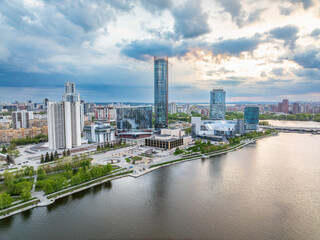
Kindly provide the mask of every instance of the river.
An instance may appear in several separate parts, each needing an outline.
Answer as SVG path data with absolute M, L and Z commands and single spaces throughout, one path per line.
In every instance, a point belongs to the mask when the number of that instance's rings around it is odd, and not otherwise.
M 320 239 L 320 135 L 289 133 L 280 133 L 279 136 L 266 138 L 237 151 L 209 159 L 192 161 L 161 168 L 136 179 L 129 177 L 113 181 L 59 200 L 47 207 L 36 208 L 0 221 L 0 240 L 42 239 L 154 239 L 261 239 Z
M 287 127 L 309 127 L 320 128 L 320 122 L 310 121 L 291 121 L 273 120 L 263 120 L 261 121 L 266 121 L 270 123 L 272 126 Z

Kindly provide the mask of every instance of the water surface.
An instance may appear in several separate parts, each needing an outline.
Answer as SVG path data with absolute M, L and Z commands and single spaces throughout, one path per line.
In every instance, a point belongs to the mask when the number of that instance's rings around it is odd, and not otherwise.
M 197 160 L 165 167 L 138 178 L 123 178 L 59 200 L 47 207 L 37 208 L 0 221 L 0 240 L 23 239 L 41 240 L 46 239 L 168 239 L 289 239 L 320 239 L 320 135 L 289 133 L 281 133 L 276 137 L 272 137 L 261 140 L 240 150 L 207 160 Z

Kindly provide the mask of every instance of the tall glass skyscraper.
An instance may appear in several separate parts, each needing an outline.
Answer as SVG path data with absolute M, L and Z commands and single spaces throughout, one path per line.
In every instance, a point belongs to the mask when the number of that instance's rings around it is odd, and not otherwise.
M 244 110 L 244 119 L 246 127 L 246 130 L 258 130 L 259 126 L 259 107 L 255 106 L 246 106 Z
M 215 120 L 223 120 L 225 119 L 226 105 L 226 92 L 222 89 L 213 89 L 210 93 L 210 119 Z
M 151 129 L 152 127 L 152 106 L 131 106 L 129 107 L 120 107 L 116 109 L 117 113 L 117 129 L 123 131 L 138 130 L 142 130 Z
M 155 129 L 167 128 L 168 126 L 168 57 L 154 57 L 154 101 L 155 123 Z

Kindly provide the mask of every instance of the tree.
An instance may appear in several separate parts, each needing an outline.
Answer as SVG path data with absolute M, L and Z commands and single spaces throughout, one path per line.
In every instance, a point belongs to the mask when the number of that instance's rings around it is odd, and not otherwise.
M 51 152 L 50 157 L 50 161 L 54 161 L 54 157 L 53 152 Z
M 42 167 L 37 170 L 38 178 L 36 179 L 41 180 L 42 180 L 46 178 L 46 172 Z
M 64 149 L 63 153 L 63 157 L 66 157 L 66 151 Z
M 59 156 L 57 151 L 55 151 L 54 154 L 54 158 L 55 160 L 59 159 Z
M 12 143 L 14 144 L 10 144 L 8 148 L 8 150 L 12 150 L 11 151 L 16 149 L 16 144 Z
M 71 154 L 70 150 L 68 148 L 67 152 L 67 156 L 70 156 Z
M 44 163 L 45 162 L 44 155 L 42 153 L 41 157 L 41 161 L 39 162 Z
M 8 154 L 6 157 L 6 160 L 7 164 L 11 164 L 12 163 L 13 165 L 14 161 L 13 157 Z
M 30 190 L 29 190 L 26 188 L 25 188 L 21 191 L 20 198 L 22 201 L 26 201 L 30 199 L 31 197 L 31 195 Z
M 2 153 L 7 153 L 7 150 L 5 146 L 3 146 L 2 149 Z
M 6 208 L 7 207 L 11 205 L 13 201 L 13 199 L 9 194 L 5 193 L 4 194 L 0 194 L 0 209 Z
M 6 186 L 11 185 L 9 184 L 13 184 L 15 178 L 13 174 L 14 173 L 11 173 L 7 171 L 5 171 L 4 174 L 4 182 Z
M 47 151 L 45 157 L 45 162 L 49 162 L 50 160 L 49 153 Z
M 100 145 L 97 146 L 97 151 L 100 151 Z

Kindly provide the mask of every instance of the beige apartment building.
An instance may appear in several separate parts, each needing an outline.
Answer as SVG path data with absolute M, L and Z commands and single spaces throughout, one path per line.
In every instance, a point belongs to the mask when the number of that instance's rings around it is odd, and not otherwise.
M 8 143 L 12 140 L 21 139 L 25 138 L 28 136 L 32 138 L 40 134 L 48 135 L 48 127 L 46 126 L 42 126 L 44 127 L 34 127 L 26 129 L 23 128 L 19 129 L 14 129 L 0 130 L 0 143 Z

